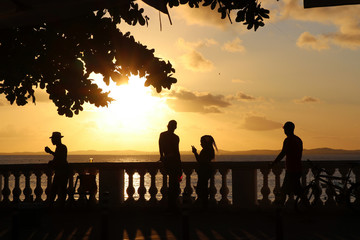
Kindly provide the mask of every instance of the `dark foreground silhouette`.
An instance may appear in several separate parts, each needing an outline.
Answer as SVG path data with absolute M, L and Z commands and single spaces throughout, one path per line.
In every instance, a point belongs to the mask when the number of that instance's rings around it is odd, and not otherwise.
M 207 208 L 208 204 L 209 192 L 208 183 L 210 179 L 214 174 L 214 170 L 211 165 L 210 162 L 215 159 L 215 155 L 214 146 L 217 151 L 217 147 L 213 137 L 209 135 L 205 135 L 201 137 L 200 142 L 202 149 L 198 155 L 197 150 L 193 145 L 192 147 L 192 151 L 196 159 L 199 164 L 197 171 L 198 176 L 198 180 L 196 188 L 196 191 L 198 195 L 198 200 L 201 204 L 203 208 Z
M 67 147 L 63 144 L 61 140 L 63 137 L 60 132 L 53 132 L 51 138 L 50 136 L 52 142 L 56 147 L 55 151 L 52 151 L 49 147 L 45 147 L 45 152 L 49 153 L 49 154 L 53 155 L 53 160 L 49 161 L 48 165 L 55 172 L 50 189 L 50 192 L 48 202 L 51 207 L 54 203 L 55 197 L 58 196 L 58 200 L 57 201 L 62 208 L 65 204 L 67 192 L 67 186 L 70 172 L 70 168 L 67 159 Z
M 23 209 L 16 212 L 12 211 L 1 211 L 0 218 L 0 240 L 21 239 L 115 239 L 186 239 L 184 230 L 188 230 L 188 239 L 195 240 L 218 239 L 277 239 L 276 215 L 274 211 L 227 211 L 189 212 L 187 221 L 183 221 L 185 215 L 177 214 L 170 215 L 163 211 L 127 209 L 105 211 L 100 209 L 84 210 L 79 209 L 56 211 Z M 308 239 L 353 240 L 358 239 L 358 227 L 360 223 L 360 216 L 347 211 L 320 211 L 312 213 L 300 214 L 286 211 L 281 215 L 282 223 L 283 239 L 300 240 Z
M 182 174 L 180 154 L 179 147 L 179 143 L 180 139 L 174 132 L 177 127 L 177 122 L 174 120 L 170 120 L 167 126 L 168 130 L 161 133 L 159 139 L 159 143 L 160 161 L 162 162 L 167 175 L 169 176 L 168 201 L 168 207 L 172 210 L 177 209 L 177 200 L 180 193 L 180 183 Z

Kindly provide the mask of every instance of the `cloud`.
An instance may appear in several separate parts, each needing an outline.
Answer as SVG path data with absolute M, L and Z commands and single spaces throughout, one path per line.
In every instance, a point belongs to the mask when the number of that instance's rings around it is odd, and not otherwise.
M 234 40 L 227 42 L 223 45 L 222 49 L 229 52 L 243 52 L 245 51 L 245 47 L 242 44 L 242 40 L 239 38 L 235 38 Z
M 209 47 L 213 45 L 217 45 L 218 44 L 216 40 L 212 39 L 198 40 L 200 41 L 192 42 L 188 42 L 183 39 L 184 38 L 179 38 L 176 43 L 180 48 L 190 50 L 197 49 L 203 47 Z
M 279 12 L 280 18 L 278 19 L 294 19 L 304 21 L 310 21 L 330 25 L 334 25 L 337 29 L 336 31 L 328 33 L 320 33 L 315 36 L 312 34 L 306 32 L 300 35 L 297 45 L 300 47 L 307 47 L 312 49 L 321 50 L 327 49 L 326 45 L 333 44 L 344 48 L 355 49 L 360 48 L 360 6 L 356 5 L 341 6 L 335 7 L 328 7 L 307 9 L 303 9 L 300 1 L 294 0 L 284 0 L 282 8 Z
M 188 69 L 197 72 L 204 72 L 211 71 L 214 67 L 214 63 L 204 57 L 200 52 L 194 50 L 190 52 L 185 54 L 180 57 L 182 64 Z
M 257 116 L 247 116 L 244 121 L 243 128 L 248 130 L 255 131 L 265 131 L 277 129 L 281 128 L 283 126 L 281 123 L 266 119 L 265 117 Z
M 323 36 L 319 35 L 321 36 L 316 37 L 309 33 L 309 32 L 305 32 L 301 34 L 296 43 L 298 47 L 304 48 L 321 51 L 321 50 L 325 50 L 330 48 L 329 44 L 329 40 Z
M 313 97 L 307 96 L 305 96 L 301 99 L 294 100 L 294 102 L 299 104 L 310 103 L 318 103 L 321 101 L 318 99 Z
M 179 57 L 180 61 L 184 66 L 186 69 L 197 72 L 204 72 L 211 71 L 214 67 L 214 65 L 212 61 L 205 58 L 198 50 L 199 48 L 210 47 L 210 46 L 218 44 L 214 39 L 207 39 L 194 42 L 188 42 L 183 39 L 184 38 L 179 38 L 177 41 L 176 45 L 180 48 L 187 51 L 187 52 Z
M 216 27 L 221 29 L 225 29 L 231 25 L 230 21 L 227 19 L 221 19 L 221 14 L 216 11 L 217 10 L 211 10 L 210 6 L 205 7 L 201 6 L 198 8 L 191 8 L 186 5 L 187 6 L 182 6 L 174 8 L 172 9 L 176 11 L 177 15 L 184 19 L 188 25 L 192 25 L 207 26 Z
M 214 95 L 210 93 L 194 93 L 184 89 L 179 90 L 171 92 L 168 96 L 167 103 L 169 107 L 178 112 L 187 112 L 210 113 L 222 113 L 221 109 L 227 107 L 231 105 L 225 98 L 223 95 Z
M 257 98 L 247 94 L 241 92 L 237 92 L 235 95 L 236 96 L 230 96 L 226 97 L 230 100 L 245 101 L 254 101 L 258 100 Z

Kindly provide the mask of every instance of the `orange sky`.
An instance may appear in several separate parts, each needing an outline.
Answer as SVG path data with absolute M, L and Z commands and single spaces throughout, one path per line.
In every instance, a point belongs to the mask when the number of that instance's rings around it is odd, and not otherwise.
M 159 133 L 164 131 L 169 120 L 174 119 L 178 121 L 177 133 L 180 137 L 180 150 L 190 150 L 191 145 L 199 146 L 199 138 L 205 134 L 213 135 L 219 148 L 225 150 L 280 149 L 285 136 L 280 126 L 287 121 L 293 121 L 296 126 L 295 133 L 303 139 L 305 148 L 326 147 L 348 149 L 360 149 L 360 110 L 359 106 L 360 74 L 360 5 L 311 9 L 302 9 L 301 2 L 289 0 L 273 1 L 266 0 L 262 5 L 270 9 L 270 19 L 256 32 L 246 30 L 241 24 L 221 20 L 215 11 L 210 13 L 206 8 L 192 9 L 185 7 L 170 10 L 173 25 L 169 24 L 166 15 L 162 16 L 163 31 L 160 31 L 158 12 L 145 6 L 145 11 L 150 17 L 149 27 L 119 25 L 121 31 L 131 31 L 136 39 L 151 48 L 155 48 L 155 55 L 171 62 L 176 70 L 175 76 L 178 80 L 171 90 L 165 90 L 158 95 L 153 89 L 141 86 L 143 81 L 135 77 L 129 86 L 112 87 L 113 97 L 117 100 L 107 108 L 100 109 L 87 105 L 84 111 L 70 119 L 56 114 L 56 109 L 44 93 L 38 92 L 36 105 L 30 104 L 24 107 L 10 106 L 1 95 L 0 102 L 1 125 L 0 130 L 0 152 L 43 151 L 44 146 L 51 145 L 49 138 L 52 131 L 60 131 L 65 136 L 63 140 L 70 150 L 133 150 L 156 151 Z

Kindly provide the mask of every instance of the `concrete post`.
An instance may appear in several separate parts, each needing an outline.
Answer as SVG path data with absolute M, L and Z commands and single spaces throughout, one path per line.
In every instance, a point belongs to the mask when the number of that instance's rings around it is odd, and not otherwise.
M 105 167 L 99 170 L 99 199 L 101 204 L 106 204 L 110 206 L 116 207 L 121 205 L 124 201 L 124 169 L 118 168 Z
M 244 169 L 232 169 L 232 183 L 233 205 L 234 207 L 243 208 L 249 208 L 257 206 L 257 170 L 252 168 Z

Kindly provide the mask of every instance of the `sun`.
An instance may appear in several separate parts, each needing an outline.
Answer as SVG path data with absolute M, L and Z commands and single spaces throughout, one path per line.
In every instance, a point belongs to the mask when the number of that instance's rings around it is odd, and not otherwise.
M 101 77 L 97 75 L 94 79 L 96 84 L 105 92 L 110 91 L 109 96 L 115 100 L 110 103 L 108 107 L 96 109 L 100 114 L 99 119 L 109 128 L 113 127 L 122 129 L 122 132 L 129 132 L 133 133 L 145 131 L 150 128 L 152 124 L 157 124 L 161 121 L 165 114 L 169 109 L 166 103 L 166 99 L 155 95 L 154 91 L 149 87 L 145 87 L 144 84 L 147 78 L 140 78 L 137 76 L 132 75 L 129 79 L 129 83 L 118 86 L 113 82 L 110 82 L 109 87 L 103 82 Z

